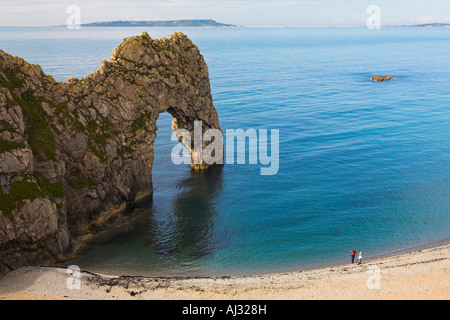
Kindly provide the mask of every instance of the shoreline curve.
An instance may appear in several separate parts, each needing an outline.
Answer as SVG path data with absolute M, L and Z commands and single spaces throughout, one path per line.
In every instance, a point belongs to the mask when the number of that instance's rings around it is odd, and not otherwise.
M 149 299 L 153 300 L 242 299 L 268 299 L 288 299 L 292 300 L 305 299 L 440 299 L 450 300 L 450 283 L 444 279 L 450 279 L 450 243 L 438 246 L 366 261 L 360 266 L 350 264 L 299 271 L 248 276 L 204 277 L 190 278 L 170 277 L 116 276 L 92 273 L 86 270 L 81 272 L 81 290 L 70 290 L 66 287 L 68 275 L 63 267 L 24 267 L 13 271 L 0 280 L 0 300 L 55 299 Z M 375 267 L 380 269 L 380 288 L 369 288 L 370 272 Z

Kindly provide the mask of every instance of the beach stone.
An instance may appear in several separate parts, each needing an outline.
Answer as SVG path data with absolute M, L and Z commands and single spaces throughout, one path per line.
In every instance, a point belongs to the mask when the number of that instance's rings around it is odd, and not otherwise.
M 145 32 L 140 35 L 125 39 L 113 52 L 109 61 L 103 60 L 99 69 L 82 79 L 71 78 L 66 82 L 57 82 L 50 76 L 43 73 L 41 66 L 29 64 L 21 58 L 12 56 L 0 50 L 0 201 L 0 276 L 9 270 L 26 265 L 56 262 L 72 257 L 79 240 L 97 231 L 99 223 L 110 222 L 127 205 L 139 198 L 152 195 L 152 170 L 154 155 L 153 143 L 156 137 L 156 122 L 160 113 L 169 112 L 173 118 L 172 129 L 186 129 L 193 135 L 195 119 L 202 121 L 203 131 L 213 128 L 220 129 L 218 115 L 213 103 L 207 66 L 196 45 L 183 33 L 177 32 L 167 38 L 153 39 Z M 192 165 L 193 169 L 206 169 L 207 164 Z

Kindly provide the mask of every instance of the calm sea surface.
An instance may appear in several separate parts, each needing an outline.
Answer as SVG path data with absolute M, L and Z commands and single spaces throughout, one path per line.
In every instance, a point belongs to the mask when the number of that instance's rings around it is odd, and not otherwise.
M 171 117 L 167 113 L 160 116 L 153 177 L 154 199 L 138 205 L 139 218 L 133 223 L 109 233 L 90 246 L 86 252 L 71 263 L 90 270 L 153 275 L 224 275 L 262 273 L 292 270 L 348 261 L 350 249 L 362 249 L 365 257 L 387 254 L 448 239 L 450 233 L 450 28 L 413 28 L 372 30 L 353 28 L 181 28 L 199 47 L 208 64 L 215 106 L 219 113 L 222 129 L 280 129 L 280 170 L 276 176 L 260 176 L 260 165 L 229 165 L 202 173 L 192 173 L 189 167 L 173 165 L 169 157 L 174 144 L 171 140 Z M 57 80 L 86 76 L 99 67 L 102 59 L 108 59 L 112 51 L 125 37 L 140 34 L 142 28 L 86 28 L 76 31 L 59 28 L 0 28 L 0 49 L 39 65 Z M 149 28 L 148 33 L 155 39 L 177 31 L 169 28 Z M 396 79 L 383 83 L 374 83 L 369 80 L 372 75 L 395 75 Z

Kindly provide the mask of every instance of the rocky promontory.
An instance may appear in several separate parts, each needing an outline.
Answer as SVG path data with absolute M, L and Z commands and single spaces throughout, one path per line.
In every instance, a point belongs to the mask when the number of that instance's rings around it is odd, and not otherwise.
M 374 76 L 370 79 L 373 81 L 380 82 L 387 81 L 395 78 L 393 77 L 395 76 Z
M 49 75 L 44 74 L 40 66 L 29 64 L 21 58 L 12 56 L 0 50 L 0 276 L 20 266 L 52 263 L 72 256 L 77 240 L 116 217 L 129 203 L 152 194 L 153 143 L 156 137 L 156 121 L 160 113 L 169 112 L 173 117 L 173 129 L 181 128 L 193 132 L 195 120 L 202 120 L 204 131 L 213 128 L 220 129 L 217 113 L 212 100 L 207 66 L 196 45 L 180 32 L 159 40 L 152 39 L 145 32 L 138 36 L 127 38 L 113 52 L 109 61 L 102 61 L 99 69 L 82 79 L 72 78 L 65 82 L 57 82 Z

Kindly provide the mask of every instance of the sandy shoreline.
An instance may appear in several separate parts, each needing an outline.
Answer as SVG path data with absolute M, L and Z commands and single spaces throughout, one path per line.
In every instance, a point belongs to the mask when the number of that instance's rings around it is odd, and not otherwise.
M 164 278 L 112 276 L 82 272 L 80 289 L 69 290 L 67 284 L 70 279 L 65 269 L 48 267 L 26 267 L 13 271 L 0 280 L 0 299 L 165 299 L 169 300 L 188 299 L 284 299 L 418 299 L 450 299 L 450 244 L 440 246 L 373 260 L 359 265 L 344 265 L 303 271 L 255 276 L 209 278 Z

